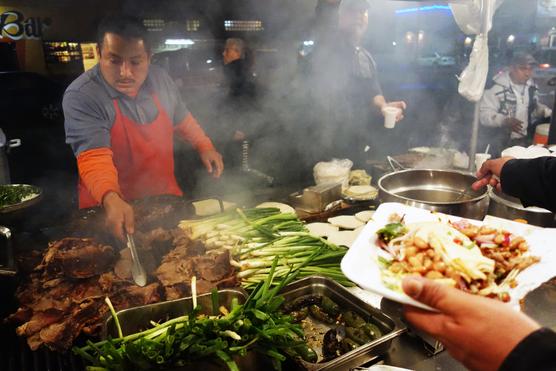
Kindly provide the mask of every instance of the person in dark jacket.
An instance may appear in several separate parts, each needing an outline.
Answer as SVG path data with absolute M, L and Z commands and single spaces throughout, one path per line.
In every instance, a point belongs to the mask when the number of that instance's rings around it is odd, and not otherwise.
M 468 368 L 474 370 L 499 370 L 503 371 L 534 370 L 556 370 L 556 333 L 548 328 L 543 328 L 529 317 L 501 302 L 467 293 L 421 277 L 406 277 L 402 283 L 403 289 L 410 297 L 437 310 L 437 312 L 429 311 L 410 306 L 405 307 L 405 318 L 416 327 L 430 334 L 441 341 L 450 354 Z
M 543 157 L 532 159 L 515 159 L 511 157 L 502 157 L 500 158 L 486 161 L 482 166 L 477 173 L 478 181 L 474 183 L 472 187 L 476 190 L 480 189 L 488 184 L 509 195 L 519 198 L 524 206 L 535 206 L 545 208 L 556 213 L 556 157 Z
M 233 97 L 242 97 L 240 96 L 253 97 L 255 94 L 255 88 L 252 76 L 252 60 L 249 56 L 249 52 L 243 40 L 238 38 L 228 38 L 225 43 L 225 48 L 223 52 L 224 74 L 228 84 L 229 90 L 229 95 Z
M 344 0 L 339 4 L 337 27 L 323 35 L 316 43 L 314 52 L 311 58 L 311 71 L 308 81 L 311 99 L 311 138 L 314 145 L 312 149 L 304 149 L 315 151 L 311 156 L 313 161 L 327 160 L 331 157 L 346 157 L 352 159 L 356 164 L 363 165 L 368 156 L 365 150 L 367 146 L 372 147 L 373 153 L 384 146 L 384 136 L 388 130 L 382 129 L 384 108 L 389 107 L 399 108 L 398 121 L 402 119 L 407 104 L 403 101 L 387 101 L 381 88 L 376 64 L 371 54 L 363 46 L 363 37 L 368 28 L 369 4 L 367 0 Z

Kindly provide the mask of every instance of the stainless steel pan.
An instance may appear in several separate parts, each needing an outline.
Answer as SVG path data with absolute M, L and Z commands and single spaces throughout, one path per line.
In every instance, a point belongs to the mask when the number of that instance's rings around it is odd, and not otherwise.
M 422 169 L 409 169 L 386 174 L 378 180 L 380 202 L 397 202 L 412 206 L 463 217 L 482 220 L 486 214 L 489 202 L 486 188 L 475 192 L 470 186 L 477 179 L 469 173 L 452 170 Z
M 530 224 L 545 227 L 555 227 L 554 213 L 542 208 L 536 207 L 529 207 L 525 208 L 522 204 L 519 199 L 507 195 L 493 189 L 489 189 L 490 203 L 488 211 L 489 215 L 495 216 L 512 220 L 515 219 L 524 219 Z

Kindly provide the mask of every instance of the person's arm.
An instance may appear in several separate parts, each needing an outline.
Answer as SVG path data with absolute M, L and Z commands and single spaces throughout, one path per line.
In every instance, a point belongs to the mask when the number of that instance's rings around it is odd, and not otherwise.
M 506 193 L 520 199 L 524 206 L 537 206 L 556 212 L 556 157 L 541 157 L 534 159 L 524 159 L 508 161 L 501 169 L 500 180 L 502 190 Z
M 516 197 L 520 199 L 524 206 L 535 206 L 545 208 L 550 210 L 556 213 L 556 192 L 554 192 L 556 185 L 556 157 L 542 157 L 534 159 L 515 159 L 511 157 L 502 157 L 502 158 L 491 160 L 487 160 L 477 172 L 477 176 L 478 180 L 472 185 L 473 189 L 478 190 L 486 185 L 490 185 L 507 194 Z
M 202 161 L 209 173 L 213 174 L 216 178 L 220 176 L 224 167 L 222 157 L 215 149 L 211 141 L 202 129 L 191 113 L 188 113 L 186 117 L 175 128 L 177 135 L 182 139 L 191 143 L 198 151 Z
M 132 208 L 122 197 L 118 180 L 118 173 L 113 161 L 113 154 L 111 148 L 97 148 L 81 152 L 77 158 L 77 165 L 80 178 L 95 200 L 104 207 L 106 215 L 106 222 L 113 234 L 121 240 L 124 240 L 124 231 L 130 234 L 134 234 L 134 214 Z
M 125 202 L 120 195 L 120 189 L 117 170 L 113 162 L 113 154 L 110 148 L 110 132 L 111 124 L 114 118 L 107 107 L 112 107 L 108 104 L 103 105 L 99 100 L 78 91 L 69 90 L 64 96 L 63 106 L 65 121 L 66 141 L 72 148 L 76 157 L 79 176 L 84 185 L 96 201 L 105 208 L 107 225 L 118 238 L 123 239 L 124 229 L 129 233 L 133 233 L 134 229 L 133 211 L 130 205 Z
M 440 340 L 451 355 L 470 369 L 481 370 L 498 370 L 513 351 L 521 342 L 540 328 L 537 323 L 522 313 L 514 310 L 511 306 L 498 301 L 466 293 L 460 290 L 420 277 L 406 277 L 403 281 L 403 289 L 408 296 L 437 310 L 436 312 L 424 310 L 411 306 L 405 306 L 405 318 L 414 326 Z M 535 354 L 526 354 L 528 358 Z M 530 359 L 531 364 L 535 364 L 533 359 Z M 552 359 L 552 365 L 556 362 Z
M 378 80 L 378 73 L 376 63 L 369 52 L 365 51 L 364 52 L 368 59 L 368 65 L 364 65 L 360 66 L 361 70 L 360 73 L 362 77 L 366 77 L 368 82 L 368 91 L 371 98 L 371 104 L 383 115 L 383 108 L 387 106 L 395 107 L 401 109 L 400 114 L 396 117 L 396 121 L 400 121 L 404 117 L 403 114 L 407 104 L 403 101 L 395 101 L 387 102 L 383 94 L 382 89 Z M 367 67 L 369 71 L 366 71 Z
M 556 370 L 556 333 L 548 328 L 541 328 L 532 333 L 520 342 L 511 352 L 501 365 L 499 371 L 543 370 Z
M 170 77 L 164 70 L 159 67 L 151 65 L 150 73 L 152 77 L 151 81 L 155 85 L 155 89 L 160 92 L 168 103 L 168 109 L 172 112 L 171 116 L 173 120 L 175 134 L 181 139 L 190 143 L 199 153 L 201 160 L 208 172 L 215 177 L 219 177 L 223 170 L 223 164 L 222 157 L 215 149 L 211 141 L 184 103 L 176 86 Z

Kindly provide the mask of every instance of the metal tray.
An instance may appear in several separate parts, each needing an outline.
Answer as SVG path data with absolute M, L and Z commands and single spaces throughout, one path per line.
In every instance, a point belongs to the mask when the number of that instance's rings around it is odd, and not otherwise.
M 117 312 L 123 335 L 126 336 L 152 327 L 151 322 L 167 321 L 167 320 L 188 314 L 192 311 L 192 297 L 187 297 L 179 299 L 140 306 L 123 310 Z M 243 290 L 235 289 L 224 289 L 218 291 L 219 297 L 219 305 L 229 308 L 233 298 L 237 298 L 240 303 L 244 303 L 248 296 Z M 202 308 L 201 313 L 211 315 L 212 311 L 211 293 L 197 295 L 197 302 Z M 117 330 L 113 321 L 112 317 L 108 317 L 104 325 L 102 335 L 103 338 L 118 336 Z
M 124 336 L 153 327 L 149 321 L 164 321 L 187 314 L 192 310 L 192 297 L 188 297 L 179 299 L 136 307 L 123 310 L 117 312 L 122 330 Z M 266 357 L 256 352 L 251 351 L 244 357 L 237 357 L 235 360 L 241 370 L 251 370 L 272 369 L 272 362 Z M 247 299 L 247 295 L 242 289 L 224 289 L 218 291 L 219 297 L 219 304 L 229 308 L 233 298 L 237 298 L 241 304 Z M 186 366 L 175 368 L 168 368 L 167 371 L 181 371 L 199 369 L 206 371 L 218 371 L 223 369 L 222 364 L 208 361 L 196 361 Z M 211 293 L 197 296 L 197 302 L 202 308 L 201 313 L 211 315 L 212 311 Z M 105 322 L 102 333 L 102 338 L 113 337 L 117 337 L 117 331 L 111 316 Z
M 361 315 L 364 319 L 377 325 L 383 331 L 383 336 L 330 361 L 321 363 L 311 363 L 300 360 L 301 366 L 310 371 L 317 370 L 348 370 L 362 365 L 387 352 L 391 344 L 393 339 L 399 336 L 406 331 L 406 327 L 398 320 L 387 315 L 383 312 L 366 303 L 354 295 L 345 288 L 331 279 L 321 276 L 308 276 L 289 285 L 282 290 L 281 294 L 286 300 L 286 302 L 307 294 L 316 294 L 325 295 L 335 302 L 344 310 L 351 310 Z
M 24 184 L 5 184 L 0 187 L 6 187 L 27 186 L 32 187 L 36 190 L 37 194 L 33 197 L 27 200 L 14 204 L 7 205 L 0 208 L 0 213 L 4 214 L 12 212 L 29 207 L 39 202 L 42 196 L 42 190 L 38 187 L 30 185 Z

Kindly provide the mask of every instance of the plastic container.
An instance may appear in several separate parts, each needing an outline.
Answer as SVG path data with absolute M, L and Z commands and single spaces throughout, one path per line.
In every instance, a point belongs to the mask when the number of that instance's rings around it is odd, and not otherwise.
M 533 143 L 535 144 L 539 144 L 544 145 L 548 144 L 548 137 L 550 128 L 550 124 L 541 124 L 536 127 L 535 134 L 533 139 Z

